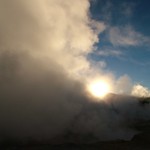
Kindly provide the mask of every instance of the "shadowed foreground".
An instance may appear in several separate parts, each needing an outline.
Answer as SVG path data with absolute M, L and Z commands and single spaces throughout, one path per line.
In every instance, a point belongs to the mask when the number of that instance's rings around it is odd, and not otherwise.
M 139 134 L 135 135 L 135 137 L 130 141 L 116 141 L 102 142 L 98 142 L 90 144 L 76 144 L 70 143 L 54 145 L 44 144 L 30 143 L 26 145 L 20 144 L 11 144 L 6 143 L 1 146 L 1 150 L 100 150 L 98 149 L 105 150 L 149 150 L 150 148 L 150 122 L 145 122 L 140 124 L 139 124 L 135 127 L 139 132 Z

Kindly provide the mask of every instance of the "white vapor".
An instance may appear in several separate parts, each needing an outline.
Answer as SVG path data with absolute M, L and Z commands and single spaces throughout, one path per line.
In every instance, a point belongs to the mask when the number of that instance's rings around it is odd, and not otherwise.
M 139 84 L 135 84 L 137 85 L 134 85 L 131 93 L 133 96 L 144 97 L 150 97 L 150 90 L 148 88 L 141 85 Z
M 147 37 L 136 31 L 135 31 L 133 27 L 129 25 L 122 27 L 111 27 L 109 33 L 109 39 L 111 43 L 115 46 L 137 46 L 145 44 L 148 45 L 150 40 L 149 37 Z
M 107 49 L 103 49 L 97 50 L 99 51 L 95 54 L 102 56 L 108 57 L 109 56 L 115 57 L 119 57 L 123 55 L 123 52 L 122 52 L 118 50 L 111 49 L 107 48 L 109 49 L 105 48 Z
M 59 137 L 65 137 L 69 134 L 75 137 L 80 137 L 78 140 L 86 139 L 90 134 L 95 140 L 102 140 L 131 139 L 136 132 L 130 128 L 129 121 L 134 124 L 137 119 L 137 115 L 139 120 L 148 120 L 150 116 L 149 109 L 149 104 L 145 110 L 140 106 L 136 98 L 128 97 L 119 97 L 113 96 L 105 101 L 97 101 L 96 98 L 89 96 L 85 87 L 88 81 L 100 77 L 105 78 L 113 85 L 115 92 L 120 88 L 119 94 L 130 92 L 125 89 L 131 86 L 130 78 L 126 75 L 116 79 L 112 73 L 103 71 L 103 69 L 106 65 L 104 61 L 96 65 L 87 60 L 87 55 L 94 50 L 94 44 L 99 41 L 98 34 L 105 30 L 105 24 L 91 19 L 89 9 L 91 3 L 87 0 L 41 0 L 0 0 L 0 77 L 0 139 L 0 143 L 7 139 L 26 140 L 30 139 L 39 141 L 44 140 L 54 141 L 52 140 Z

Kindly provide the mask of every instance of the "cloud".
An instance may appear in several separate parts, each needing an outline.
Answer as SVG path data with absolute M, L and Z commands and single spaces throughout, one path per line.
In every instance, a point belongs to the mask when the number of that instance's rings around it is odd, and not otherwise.
M 111 49 L 107 48 L 109 49 L 103 49 L 105 50 L 102 49 L 98 50 L 96 54 L 102 56 L 107 57 L 111 56 L 115 57 L 119 57 L 123 55 L 123 52 L 119 50 L 115 50 Z
M 89 9 L 90 3 L 86 0 L 82 1 L 76 0 L 78 1 L 44 0 L 37 0 L 23 1 L 15 0 L 10 2 L 1 0 L 0 3 L 0 33 L 1 31 L 0 40 L 0 88 L 1 92 L 0 97 L 0 107 L 1 111 L 0 120 L 1 123 L 0 128 L 0 139 L 1 141 L 6 138 L 19 139 L 26 139 L 30 138 L 37 139 L 49 139 L 62 134 L 76 115 L 81 112 L 81 108 L 83 107 L 84 99 L 86 99 L 83 81 L 76 81 L 76 78 L 82 73 L 83 74 L 89 67 L 89 63 L 86 58 L 87 54 L 92 51 L 94 42 L 98 42 L 98 33 L 104 29 L 104 24 L 93 22 L 89 17 Z M 93 30 L 91 26 L 95 27 Z
M 124 75 L 120 77 L 117 81 L 115 86 L 116 90 L 116 92 L 121 94 L 125 94 L 129 95 L 131 91 L 133 84 L 131 79 L 128 75 Z
M 112 17 L 112 10 L 114 6 L 113 6 L 112 2 L 108 1 L 104 1 L 106 2 L 103 6 L 101 10 L 102 18 L 103 20 L 107 22 L 111 21 Z
M 88 53 L 92 52 L 95 43 L 98 42 L 98 34 L 105 29 L 105 24 L 92 21 L 89 15 L 89 10 L 90 4 L 88 0 L 72 0 L 68 1 L 56 0 L 33 0 L 27 1 L 15 0 L 11 1 L 5 0 L 0 0 L 0 60 L 0 122 L 0 142 L 7 140 L 13 140 L 26 141 L 30 140 L 45 141 L 53 141 L 59 137 L 65 138 L 70 135 L 74 135 L 78 141 L 87 141 L 87 137 L 95 137 L 91 140 L 103 140 L 126 139 L 131 139 L 135 133 L 130 127 L 129 120 L 133 123 L 137 118 L 137 113 L 141 113 L 141 120 L 146 120 L 149 116 L 149 110 L 142 110 L 137 100 L 129 97 L 121 98 L 113 98 L 105 102 L 90 96 L 85 89 L 87 79 L 98 77 L 104 77 L 115 83 L 114 75 L 110 72 L 105 72 L 101 69 L 105 66 L 104 62 L 100 64 L 101 68 L 91 68 L 92 64 L 88 61 L 87 57 Z M 127 76 L 120 80 L 117 87 L 126 86 L 125 81 L 129 81 Z M 145 119 L 145 114 L 147 115 Z
M 88 15 L 88 10 L 90 6 L 89 1 L 85 0 L 81 3 L 78 1 L 71 3 L 67 1 L 63 3 L 60 1 L 55 2 L 52 0 L 36 1 L 37 10 L 32 9 L 35 2 L 34 0 L 30 2 L 17 1 L 8 3 L 4 1 L 1 2 L 1 19 L 0 21 L 4 23 L 1 26 L 1 49 L 19 49 L 19 51 L 24 51 L 32 53 L 37 56 L 44 55 L 48 58 L 54 61 L 64 67 L 70 74 L 74 74 L 79 71 L 89 66 L 89 62 L 86 60 L 85 56 L 93 50 L 93 43 L 98 42 L 98 33 L 103 31 L 106 26 L 102 23 L 97 22 L 91 20 Z M 78 12 L 75 10 L 81 10 Z M 93 30 L 91 26 L 95 28 Z M 55 59 L 57 56 L 57 60 Z M 80 34 L 85 33 L 87 34 Z
M 121 11 L 124 16 L 127 17 L 132 17 L 134 12 L 135 6 L 136 8 L 136 3 L 130 2 L 126 3 L 128 2 L 123 2 L 125 3 L 122 3 L 121 7 Z
M 147 45 L 150 39 L 148 38 L 150 37 L 147 37 L 136 31 L 129 25 L 128 26 L 120 27 L 111 27 L 109 31 L 109 39 L 111 43 L 115 46 L 139 46 L 145 44 Z
M 139 84 L 135 84 L 137 85 L 134 85 L 131 93 L 132 95 L 140 97 L 149 97 L 150 95 L 150 90 L 148 88 L 141 85 Z

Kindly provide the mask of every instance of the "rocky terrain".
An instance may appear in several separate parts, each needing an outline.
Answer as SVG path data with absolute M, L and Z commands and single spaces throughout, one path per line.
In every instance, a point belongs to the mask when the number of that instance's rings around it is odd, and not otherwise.
M 149 150 L 150 148 L 150 121 L 146 121 L 144 122 L 139 122 L 133 125 L 133 127 L 138 133 L 133 137 L 131 141 L 118 140 L 114 141 L 107 141 L 103 142 L 99 141 L 88 143 L 80 143 L 73 141 L 69 142 L 65 142 L 69 140 L 68 139 L 65 141 L 66 136 L 64 139 L 59 138 L 55 139 L 54 140 L 52 145 L 51 143 L 44 141 L 46 142 L 35 142 L 31 140 L 28 141 L 30 142 L 25 142 L 25 143 L 17 141 L 9 141 L 9 140 L 2 143 L 0 149 L 3 150 Z M 139 98 L 139 104 L 143 107 L 145 107 L 145 105 L 148 105 L 150 100 L 149 98 Z

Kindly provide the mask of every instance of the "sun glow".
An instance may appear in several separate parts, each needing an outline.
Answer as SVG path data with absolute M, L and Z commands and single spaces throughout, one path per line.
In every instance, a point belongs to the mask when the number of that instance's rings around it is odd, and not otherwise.
M 93 82 L 89 84 L 88 89 L 91 94 L 96 97 L 100 97 L 101 98 L 107 95 L 110 91 L 110 87 L 108 83 L 106 81 L 102 80 L 98 80 L 98 81 Z

